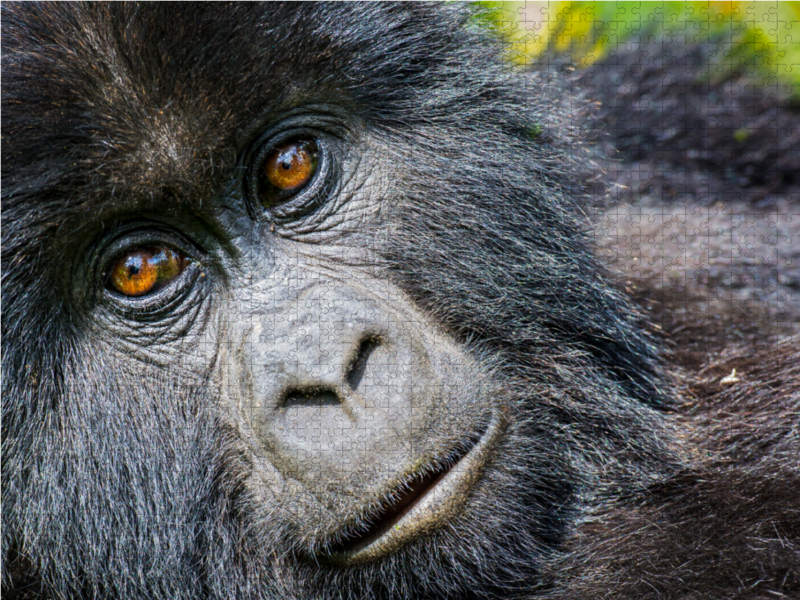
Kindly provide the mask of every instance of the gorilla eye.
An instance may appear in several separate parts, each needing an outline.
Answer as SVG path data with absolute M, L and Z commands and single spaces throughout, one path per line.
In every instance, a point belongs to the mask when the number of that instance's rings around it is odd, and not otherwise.
M 132 297 L 138 297 L 160 290 L 176 279 L 186 268 L 191 262 L 186 256 L 172 249 L 165 247 L 152 247 L 150 248 L 138 248 L 124 254 L 117 259 L 109 275 L 108 286 L 115 291 L 125 296 Z
M 317 168 L 319 152 L 316 142 L 312 140 L 297 140 L 286 143 L 271 150 L 262 164 L 259 168 L 258 177 L 258 196 L 261 203 L 266 207 L 271 207 L 288 199 L 301 190 L 312 180 Z

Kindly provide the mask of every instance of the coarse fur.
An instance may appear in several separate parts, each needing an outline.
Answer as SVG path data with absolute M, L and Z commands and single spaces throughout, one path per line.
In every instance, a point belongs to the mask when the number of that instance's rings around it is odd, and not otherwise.
M 580 209 L 593 201 L 594 167 L 582 138 L 582 103 L 574 103 L 569 81 L 546 71 L 525 75 L 506 66 L 495 40 L 475 26 L 464 6 L 423 4 L 4 4 L 2 13 L 3 595 L 12 598 L 582 598 L 787 597 L 798 592 L 798 409 L 798 345 L 791 340 L 751 362 L 723 356 L 711 370 L 681 379 L 664 370 L 661 343 L 636 305 L 611 283 L 592 252 Z M 358 321 L 349 311 L 375 304 L 377 315 L 409 315 L 403 331 L 387 328 L 399 346 L 406 335 L 435 340 L 431 363 L 444 364 L 468 383 L 443 399 L 420 441 L 452 451 L 435 459 L 447 463 L 487 426 L 475 418 L 502 415 L 504 428 L 459 512 L 377 559 L 342 566 L 328 559 L 337 544 L 366 529 L 389 498 L 387 476 L 369 457 L 339 479 L 309 469 L 330 486 L 298 491 L 287 476 L 270 487 L 272 449 L 255 442 L 263 422 L 247 421 L 233 368 L 270 365 L 270 329 L 252 335 L 252 322 L 296 335 L 263 307 L 280 314 L 278 290 L 310 277 L 332 283 L 318 303 L 307 301 L 318 323 Z M 255 213 L 247 193 L 248 160 L 266 130 L 297 114 L 331 139 L 341 173 L 326 202 L 293 221 Z M 105 292 L 96 267 L 113 237 L 151 224 L 194 242 L 203 270 L 184 299 L 143 316 Z M 739 386 L 719 382 L 736 367 Z M 475 408 L 458 397 L 475 392 Z M 249 339 L 258 350 L 238 350 Z

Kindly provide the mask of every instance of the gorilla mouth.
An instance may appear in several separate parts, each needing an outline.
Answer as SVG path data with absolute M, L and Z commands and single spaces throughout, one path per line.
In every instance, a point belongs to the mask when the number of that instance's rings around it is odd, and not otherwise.
M 367 528 L 345 534 L 346 540 L 335 544 L 326 558 L 340 564 L 353 564 L 369 561 L 387 554 L 423 533 L 431 531 L 448 521 L 463 504 L 470 490 L 477 481 L 490 449 L 502 429 L 500 421 L 496 419 L 489 425 L 481 428 L 462 443 L 448 455 L 446 460 L 434 462 L 434 467 L 426 473 L 414 475 L 410 480 L 399 486 L 389 495 L 392 503 L 383 505 L 371 518 L 372 524 Z
M 352 537 L 339 547 L 338 551 L 353 551 L 368 545 L 382 536 L 401 520 L 419 501 L 423 496 L 432 491 L 435 486 L 457 465 L 466 453 L 474 447 L 475 441 L 451 460 L 449 465 L 443 465 L 427 475 L 416 476 L 393 495 L 396 499 L 391 505 L 382 507 L 375 516 L 373 524 L 366 530 Z

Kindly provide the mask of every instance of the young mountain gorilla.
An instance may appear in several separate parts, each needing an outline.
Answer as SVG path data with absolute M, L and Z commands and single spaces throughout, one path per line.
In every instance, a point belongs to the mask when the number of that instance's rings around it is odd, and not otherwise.
M 10 598 L 316 598 L 726 597 L 742 589 L 745 597 L 798 591 L 798 544 L 797 369 L 791 346 L 781 346 L 759 367 L 771 385 L 759 387 L 742 361 L 742 385 L 703 405 L 662 372 L 657 344 L 635 306 L 608 283 L 586 242 L 580 217 L 592 168 L 576 136 L 572 97 L 547 76 L 514 72 L 461 6 L 321 4 L 5 4 L 2 17 L 3 137 L 3 595 Z

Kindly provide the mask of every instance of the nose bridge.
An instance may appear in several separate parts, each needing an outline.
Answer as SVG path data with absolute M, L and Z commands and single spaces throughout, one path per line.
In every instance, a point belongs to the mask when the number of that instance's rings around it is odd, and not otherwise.
M 319 307 L 307 304 L 303 309 L 311 309 L 306 312 L 302 310 L 298 313 L 290 310 L 276 325 L 276 353 L 282 355 L 282 371 L 287 380 L 286 385 L 293 386 L 323 386 L 340 387 L 344 378 L 345 361 L 358 341 L 360 327 L 351 320 L 345 320 L 340 311 L 328 310 L 324 314 L 319 312 Z
M 262 393 L 279 396 L 290 388 L 332 388 L 344 398 L 348 392 L 342 389 L 349 368 L 356 359 L 359 346 L 364 339 L 389 336 L 386 330 L 388 316 L 378 316 L 378 308 L 369 302 L 329 286 L 316 286 L 305 290 L 294 300 L 287 302 L 283 309 L 265 314 L 255 313 L 252 318 L 259 330 L 258 339 L 249 344 L 245 351 L 249 356 L 249 362 L 262 386 Z

